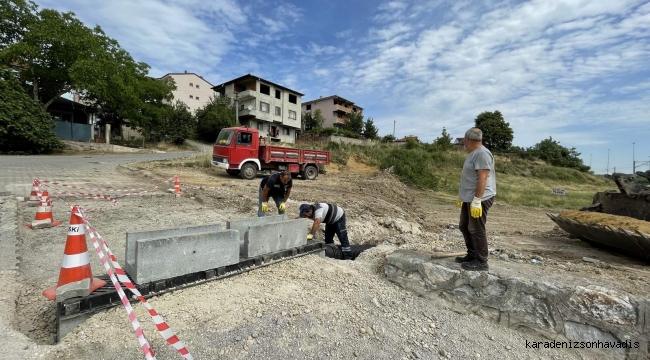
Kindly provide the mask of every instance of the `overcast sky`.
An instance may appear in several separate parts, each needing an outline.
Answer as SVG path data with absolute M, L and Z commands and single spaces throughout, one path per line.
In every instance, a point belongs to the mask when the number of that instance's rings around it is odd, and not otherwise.
M 312 0 L 308 1 L 159 0 L 37 0 L 38 5 L 72 12 L 89 25 L 99 25 L 137 60 L 150 63 L 152 77 L 171 72 L 196 72 L 215 85 L 250 72 L 306 94 L 302 101 L 335 94 L 351 100 L 363 107 L 366 116 L 374 118 L 382 136 L 391 133 L 396 120 L 396 136 L 415 135 L 429 143 L 446 127 L 453 137 L 461 137 L 480 112 L 500 110 L 515 131 L 514 145 L 530 146 L 550 136 L 568 147 L 576 147 L 588 166 L 592 160 L 595 172 L 605 172 L 607 165 L 607 148 L 611 149 L 609 167 L 630 172 L 632 168 L 632 142 L 636 143 L 636 160 L 647 162 L 642 170 L 650 169 L 650 53 L 650 2 L 630 0 L 601 1 L 585 0 L 481 1 L 477 0 L 373 1 Z

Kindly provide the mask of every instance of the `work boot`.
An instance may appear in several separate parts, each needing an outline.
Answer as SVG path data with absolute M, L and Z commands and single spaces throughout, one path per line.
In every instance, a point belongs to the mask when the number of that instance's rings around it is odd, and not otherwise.
M 351 251 L 342 251 L 343 255 L 343 259 L 346 260 L 352 260 L 352 258 Z
M 456 262 L 461 263 L 468 262 L 472 260 L 474 260 L 474 258 L 468 254 L 462 257 L 456 257 L 455 260 Z
M 475 259 L 468 262 L 461 263 L 461 267 L 466 270 L 471 271 L 488 271 L 489 268 L 487 262 L 485 263 L 479 261 Z

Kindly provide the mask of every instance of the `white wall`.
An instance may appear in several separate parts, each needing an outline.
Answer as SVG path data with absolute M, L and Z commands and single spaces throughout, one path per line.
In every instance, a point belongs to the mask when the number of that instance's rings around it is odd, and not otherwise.
M 195 74 L 186 73 L 188 74 L 168 74 L 165 78 L 170 77 L 175 81 L 177 89 L 173 92 L 174 100 L 181 100 L 189 107 L 189 111 L 194 114 L 196 110 L 205 106 L 210 100 L 210 98 L 215 98 L 216 94 L 212 89 L 212 85 Z

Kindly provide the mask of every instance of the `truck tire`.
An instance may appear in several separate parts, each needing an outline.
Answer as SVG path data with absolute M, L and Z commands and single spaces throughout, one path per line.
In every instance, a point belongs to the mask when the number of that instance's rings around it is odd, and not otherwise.
M 318 170 L 315 166 L 309 165 L 304 168 L 304 169 L 302 173 L 302 178 L 305 180 L 314 180 L 317 178 L 318 174 Z
M 228 174 L 228 175 L 233 176 L 237 176 L 241 173 L 240 172 L 239 170 L 226 170 Z
M 255 163 L 249 162 L 244 164 L 241 168 L 240 172 L 240 176 L 244 179 L 249 180 L 251 180 L 255 178 L 257 174 L 257 167 Z

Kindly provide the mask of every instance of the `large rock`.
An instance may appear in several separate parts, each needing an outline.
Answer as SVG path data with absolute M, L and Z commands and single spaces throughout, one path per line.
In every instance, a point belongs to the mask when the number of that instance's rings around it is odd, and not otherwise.
M 429 255 L 407 250 L 399 250 L 386 255 L 385 274 L 389 280 L 424 297 L 445 299 L 451 307 L 457 307 L 512 328 L 528 328 L 550 339 L 565 338 L 575 341 L 622 341 L 629 339 L 638 343 L 638 347 L 626 351 L 620 348 L 611 350 L 619 355 L 623 352 L 630 359 L 643 359 L 647 356 L 650 337 L 650 301 L 627 294 L 596 286 L 574 286 L 575 282 L 569 281 L 560 285 L 539 279 L 524 279 L 516 272 L 499 271 L 492 266 L 490 272 L 467 272 L 450 258 L 444 259 L 433 259 Z

